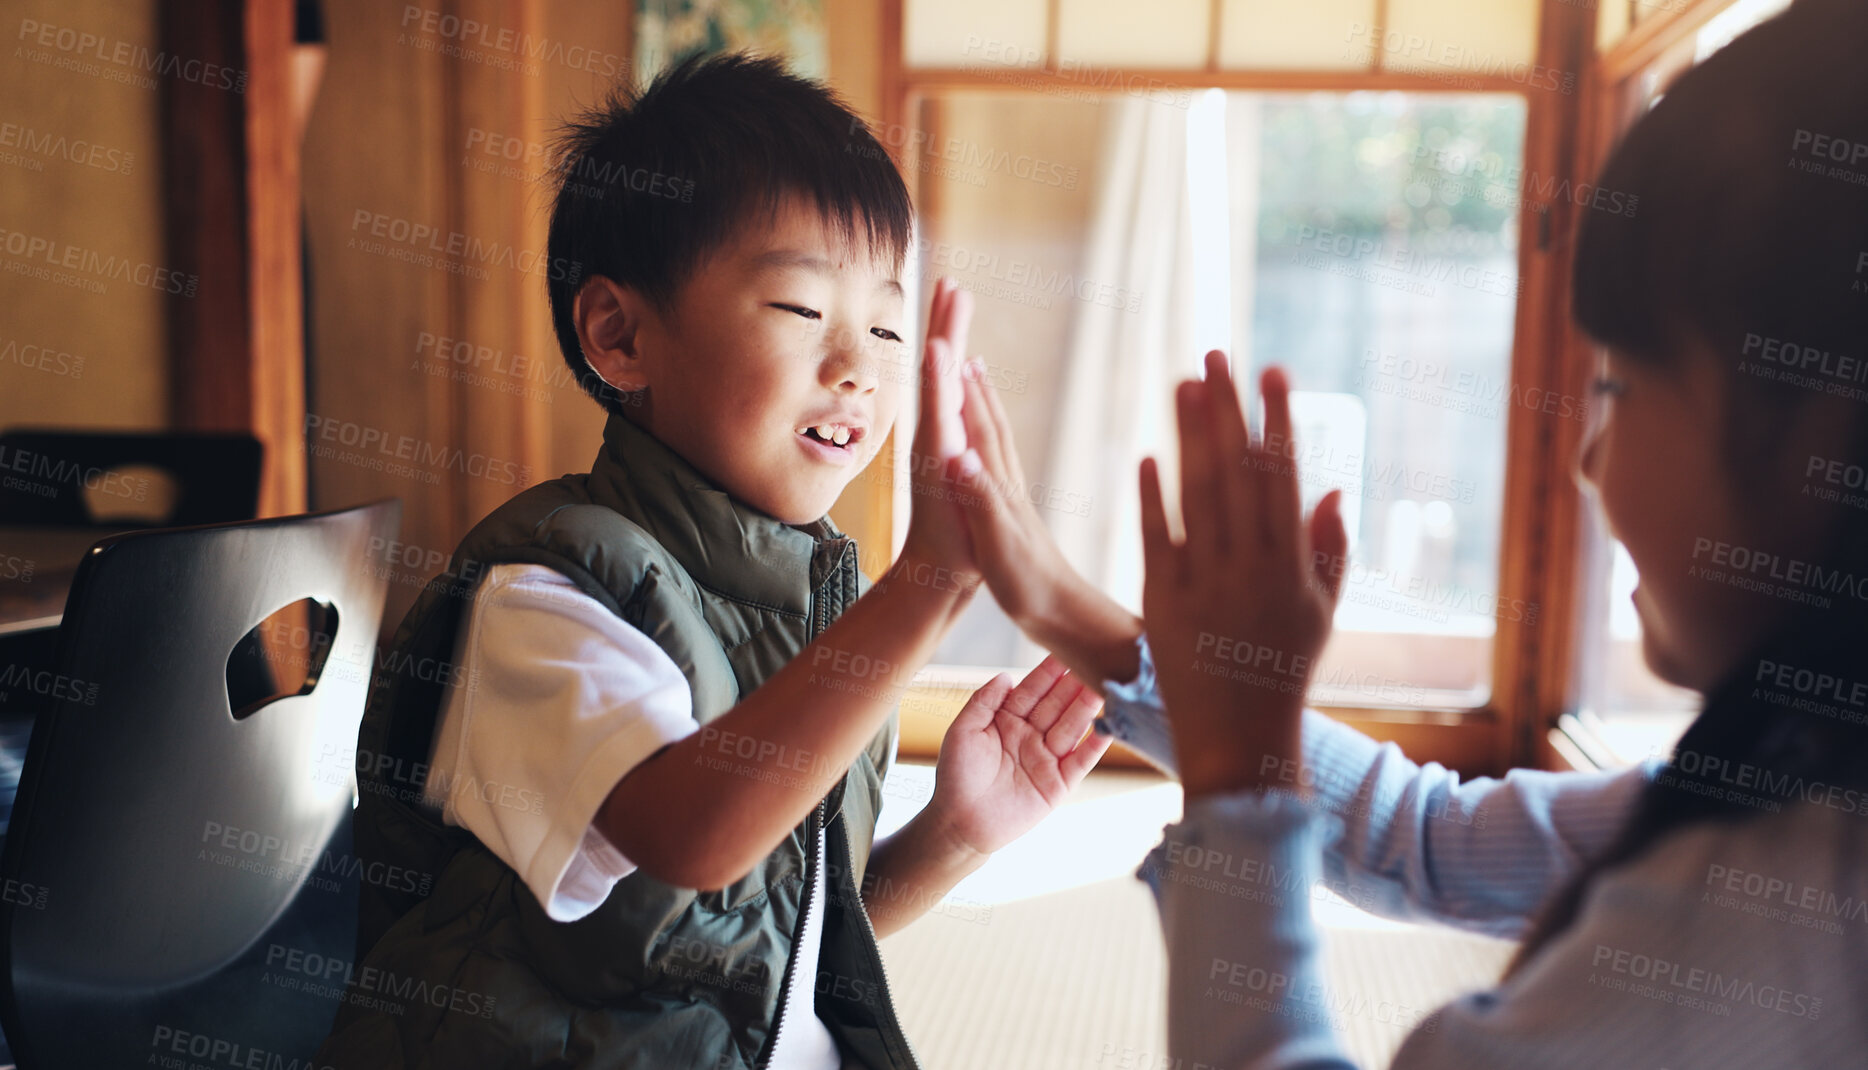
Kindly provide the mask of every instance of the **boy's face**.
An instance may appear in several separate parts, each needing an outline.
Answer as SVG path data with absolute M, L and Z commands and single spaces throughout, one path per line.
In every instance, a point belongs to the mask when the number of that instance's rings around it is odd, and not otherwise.
M 783 200 L 769 225 L 753 225 L 700 263 L 666 311 L 626 294 L 622 301 L 638 310 L 629 380 L 647 385 L 646 402 L 628 415 L 734 497 L 784 522 L 799 525 L 822 518 L 847 484 L 873 460 L 896 416 L 900 380 L 908 367 L 904 297 L 894 266 L 871 255 L 866 246 L 842 242 L 809 202 Z

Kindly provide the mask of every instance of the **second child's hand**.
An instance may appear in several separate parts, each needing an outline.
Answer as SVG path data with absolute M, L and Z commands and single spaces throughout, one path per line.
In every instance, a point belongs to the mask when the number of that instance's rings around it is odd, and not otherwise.
M 1267 369 L 1261 383 L 1266 412 L 1263 437 L 1252 437 L 1223 353 L 1208 353 L 1206 380 L 1182 382 L 1177 394 L 1184 541 L 1175 543 L 1169 531 L 1157 467 L 1151 458 L 1141 466 L 1141 507 L 1145 563 L 1144 610 L 1162 698 L 1173 732 L 1179 773 L 1187 798 L 1218 792 L 1299 785 L 1294 763 L 1301 759 L 1301 714 L 1309 679 L 1330 632 L 1347 546 L 1338 490 L 1326 495 L 1307 522 L 1302 514 L 1286 377 L 1280 369 Z
M 1132 680 L 1140 667 L 1136 639 L 1141 630 L 1140 620 L 1083 578 L 1064 558 L 1029 495 L 1010 423 L 995 393 L 986 383 L 982 365 L 970 361 L 963 382 L 965 400 L 961 411 L 968 447 L 960 466 L 962 497 L 975 563 L 1002 609 L 1028 636 L 1057 655 L 1083 682 L 1099 689 L 1103 682 Z

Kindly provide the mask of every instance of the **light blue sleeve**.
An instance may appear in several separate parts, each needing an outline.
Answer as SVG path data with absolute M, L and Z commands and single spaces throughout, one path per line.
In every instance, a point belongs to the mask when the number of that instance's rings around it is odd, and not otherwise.
M 1842 935 L 1773 918 L 1742 895 L 1714 899 L 1709 873 L 1792 873 L 1791 884 L 1816 888 L 1861 888 L 1856 816 L 1814 806 L 1745 824 L 1704 823 L 1659 843 L 1636 862 L 1600 873 L 1576 919 L 1519 972 L 1489 989 L 1470 992 L 1435 1010 L 1367 1004 L 1348 977 L 1345 991 L 1330 991 L 1323 977 L 1320 936 L 1311 919 L 1309 890 L 1341 821 L 1288 794 L 1245 792 L 1194 799 L 1141 869 L 1156 898 L 1167 951 L 1168 1065 L 1202 1070 L 1355 1070 L 1337 1035 L 1337 1024 L 1368 1017 L 1410 1028 L 1391 1070 L 1468 1070 L 1475 1067 L 1550 1070 L 1615 1066 L 1749 1070 L 1762 1066 L 1858 1066 L 1868 1035 L 1858 1016 L 1829 1009 L 1859 1005 L 1859 961 L 1868 948 L 1868 933 L 1833 925 Z
M 1298 782 L 1316 809 L 1339 819 L 1340 834 L 1327 839 L 1319 875 L 1330 889 L 1363 909 L 1389 917 L 1435 921 L 1501 937 L 1519 937 L 1549 894 L 1612 840 L 1659 761 L 1616 773 L 1563 773 L 1515 770 L 1504 777 L 1466 780 L 1436 763 L 1415 764 L 1392 743 L 1380 743 L 1316 711 L 1303 712 L 1303 764 Z M 1151 651 L 1144 637 L 1140 640 L 1140 671 L 1133 682 L 1104 684 L 1106 704 L 1097 729 L 1115 737 L 1173 776 L 1173 739 L 1157 685 Z
M 1320 875 L 1321 849 L 1339 830 L 1339 822 L 1285 793 L 1244 793 L 1197 800 L 1148 857 L 1139 873 L 1155 894 L 1167 950 L 1168 1039 L 1173 1065 L 1230 1069 L 1247 1067 L 1349 1067 L 1339 1050 L 1325 994 L 1319 937 L 1310 914 L 1310 889 Z

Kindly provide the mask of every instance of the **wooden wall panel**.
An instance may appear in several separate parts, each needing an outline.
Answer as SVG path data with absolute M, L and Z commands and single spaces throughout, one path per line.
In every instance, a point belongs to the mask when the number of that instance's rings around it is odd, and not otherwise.
M 164 428 L 170 422 L 167 317 L 168 296 L 151 286 L 79 272 L 59 271 L 76 282 L 54 280 L 44 252 L 12 251 L 12 234 L 65 246 L 132 264 L 173 269 L 164 248 L 159 81 L 122 65 L 80 57 L 58 46 L 60 28 L 103 38 L 106 56 L 118 49 L 160 50 L 154 0 L 16 0 L 5 5 L 10 43 L 0 58 L 0 224 L 9 236 L 0 248 L 0 427 L 35 425 L 148 430 Z
M 403 534 L 385 622 L 391 627 L 472 523 L 527 486 L 569 471 L 585 471 L 599 444 L 604 413 L 575 386 L 559 357 L 549 329 L 544 275 L 547 141 L 569 108 L 594 101 L 628 70 L 630 5 L 502 0 L 444 0 L 406 5 L 330 0 L 326 13 L 330 52 L 323 92 L 311 122 L 306 157 L 315 361 L 308 408 L 314 507 L 329 508 L 391 494 L 405 500 Z
M 392 223 L 436 225 L 443 221 L 441 102 L 443 56 L 411 45 L 397 25 L 400 8 L 362 0 L 330 0 L 324 7 L 329 50 L 325 79 L 305 136 L 305 183 L 312 347 L 306 416 L 312 509 L 338 508 L 389 495 L 403 499 L 402 540 L 420 552 L 448 553 L 463 529 L 455 497 L 456 479 L 374 471 L 371 463 L 386 463 L 380 451 L 362 442 L 399 441 L 404 435 L 422 444 L 450 442 L 446 383 L 428 376 L 414 346 L 422 331 L 448 332 L 445 275 L 392 257 L 410 251 L 387 237 Z M 388 634 L 413 598 L 416 568 L 408 568 L 393 577 L 383 626 Z M 382 239 L 372 235 L 377 220 L 384 221 Z

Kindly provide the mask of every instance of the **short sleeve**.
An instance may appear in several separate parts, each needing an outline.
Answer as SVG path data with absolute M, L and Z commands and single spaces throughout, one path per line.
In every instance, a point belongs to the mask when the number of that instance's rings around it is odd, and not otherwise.
M 635 866 L 591 824 L 616 783 L 645 759 L 697 730 L 688 683 L 676 664 L 655 643 L 556 572 L 543 566 L 507 564 L 489 568 L 457 638 L 454 681 L 448 688 L 425 795 L 447 822 L 467 829 L 520 876 L 554 921 L 575 921 L 594 910 Z

